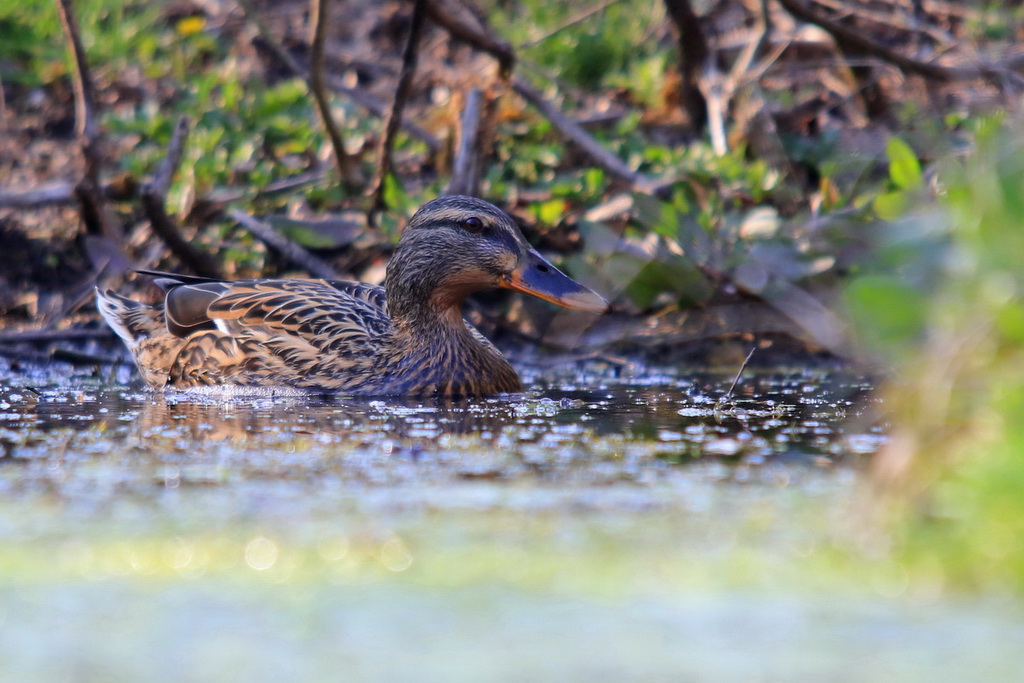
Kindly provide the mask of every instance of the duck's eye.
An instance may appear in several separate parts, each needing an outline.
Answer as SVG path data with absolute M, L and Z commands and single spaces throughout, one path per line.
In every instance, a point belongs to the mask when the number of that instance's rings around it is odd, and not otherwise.
M 477 233 L 481 231 L 483 227 L 483 221 L 479 218 L 474 216 L 468 218 L 463 221 L 463 225 L 470 233 Z

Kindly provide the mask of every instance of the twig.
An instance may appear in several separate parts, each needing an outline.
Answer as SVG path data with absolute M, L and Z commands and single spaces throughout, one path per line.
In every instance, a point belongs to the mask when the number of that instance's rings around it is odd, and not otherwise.
M 95 89 L 78 26 L 77 20 L 71 0 L 57 0 L 62 25 L 69 41 L 74 67 L 74 83 L 76 114 L 76 135 L 90 139 L 95 138 L 100 131 L 95 116 L 96 108 Z
M 383 117 L 388 113 L 388 106 L 385 101 L 371 93 L 361 89 L 348 87 L 343 84 L 341 78 L 336 76 L 327 76 L 327 85 L 334 91 L 350 98 L 357 104 L 376 116 Z M 431 154 L 436 154 L 441 151 L 442 145 L 435 136 L 420 126 L 410 121 L 404 119 L 400 123 L 401 128 L 412 136 L 418 139 L 426 145 Z
M 307 250 L 278 233 L 270 226 L 237 209 L 232 209 L 227 214 L 254 235 L 265 244 L 273 249 L 288 261 L 306 271 L 312 276 L 329 280 L 339 278 L 337 272 L 328 264 L 321 259 L 311 254 Z
M 465 41 L 474 47 L 490 54 L 498 61 L 502 79 L 506 79 L 512 72 L 517 58 L 513 47 L 500 39 L 480 21 L 479 17 L 461 0 L 426 0 L 426 8 L 431 20 L 443 27 L 455 37 Z
M 387 177 L 392 173 L 393 166 L 392 151 L 394 140 L 402 118 L 402 114 L 411 89 L 416 68 L 418 53 L 418 46 L 424 20 L 426 0 L 415 0 L 413 7 L 408 36 L 403 53 L 402 66 L 392 106 L 385 122 L 385 131 L 379 146 L 378 157 L 378 169 L 371 208 L 371 213 L 386 208 L 384 197 Z
M 294 58 L 290 53 L 277 43 L 266 27 L 249 5 L 248 0 L 240 0 L 240 4 L 246 17 L 259 32 L 259 45 L 267 50 L 286 68 L 294 75 L 304 80 L 310 89 L 310 75 L 307 69 Z M 344 85 L 340 77 L 325 74 L 325 83 L 331 90 L 346 97 L 376 116 L 384 116 L 388 109 L 385 102 L 371 93 L 357 88 L 350 88 Z M 422 128 L 412 123 L 403 121 L 401 125 L 403 130 L 425 143 L 432 154 L 437 154 L 441 149 L 441 145 L 437 138 Z
M 268 50 L 284 67 L 309 84 L 309 73 L 292 55 L 275 41 L 256 13 L 251 10 L 246 0 L 242 0 L 240 4 L 249 21 L 255 26 L 260 35 L 260 45 Z M 350 88 L 344 85 L 341 78 L 326 74 L 324 83 L 335 92 L 344 95 L 366 110 L 377 116 L 384 116 L 389 108 L 385 102 L 371 93 L 357 88 Z M 403 129 L 426 144 L 432 154 L 439 153 L 441 146 L 437 138 L 422 128 L 412 123 L 403 121 L 401 125 Z
M 711 60 L 708 60 L 706 68 L 698 83 L 706 108 L 704 115 L 714 153 L 718 156 L 723 156 L 728 152 L 728 148 L 725 128 L 725 119 L 731 94 L 725 79 Z
M 45 206 L 73 204 L 76 200 L 73 186 L 66 183 L 55 183 L 41 186 L 33 189 L 21 191 L 11 190 L 0 190 L 0 208 L 31 209 Z
M 543 34 L 535 38 L 525 41 L 519 45 L 519 49 L 523 49 L 531 47 L 545 41 L 564 30 L 576 25 L 597 14 L 604 12 L 608 8 L 623 0 L 605 0 L 596 6 L 587 9 L 571 17 L 561 24 L 547 31 Z
M 746 75 L 755 59 L 769 39 L 773 27 L 767 0 L 760 0 L 760 9 L 754 29 L 756 38 L 747 41 L 730 69 L 727 82 L 732 90 L 736 89 L 739 84 L 747 80 Z
M 189 122 L 187 116 L 180 116 L 176 122 L 169 141 L 165 158 L 158 167 L 157 171 L 150 182 L 145 184 L 142 189 L 143 193 L 149 192 L 165 198 L 175 172 L 180 165 L 189 131 Z
M 180 164 L 189 127 L 187 117 L 181 116 L 176 123 L 168 147 L 168 151 L 152 180 L 143 185 L 140 192 L 141 202 L 152 229 L 164 242 L 172 252 L 187 267 L 197 274 L 205 277 L 220 278 L 222 274 L 219 264 L 212 256 L 200 250 L 184 238 L 178 226 L 166 212 L 166 197 L 174 172 Z
M 68 39 L 74 67 L 74 82 L 76 117 L 76 132 L 85 164 L 83 176 L 74 189 L 74 194 L 80 205 L 80 214 L 88 232 L 114 238 L 120 238 L 122 230 L 104 202 L 99 176 L 102 159 L 102 146 L 101 131 L 96 119 L 96 102 L 94 85 L 81 38 L 77 20 L 71 0 L 57 0 L 61 22 Z
M 466 96 L 466 100 L 460 121 L 460 137 L 453 167 L 452 179 L 446 194 L 459 195 L 478 195 L 479 175 L 479 152 L 477 144 L 480 125 L 482 94 L 480 90 L 473 87 Z
M 321 120 L 331 142 L 336 163 L 345 189 L 351 193 L 356 193 L 362 188 L 364 181 L 359 169 L 358 159 L 346 150 L 342 134 L 335 121 L 331 111 L 330 102 L 325 89 L 324 68 L 324 52 L 329 0 L 310 0 L 310 63 L 308 83 L 317 105 Z
M 547 118 L 562 135 L 582 149 L 591 159 L 596 164 L 618 178 L 626 182 L 635 189 L 650 194 L 656 194 L 671 183 L 660 182 L 631 169 L 620 159 L 605 148 L 578 124 L 570 119 L 522 79 L 516 77 L 513 84 L 515 91 Z
M 745 369 L 748 365 L 757 347 L 756 343 L 747 355 L 740 367 L 729 389 L 720 400 L 727 400 L 732 396 L 733 392 L 739 381 Z

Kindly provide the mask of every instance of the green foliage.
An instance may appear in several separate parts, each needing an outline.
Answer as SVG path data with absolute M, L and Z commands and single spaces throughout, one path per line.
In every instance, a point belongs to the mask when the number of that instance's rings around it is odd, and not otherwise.
M 666 51 L 654 41 L 644 39 L 665 15 L 661 4 L 631 0 L 615 3 L 581 21 L 572 21 L 593 7 L 589 2 L 544 3 L 530 0 L 520 4 L 515 12 L 508 12 L 508 7 L 496 2 L 490 14 L 491 22 L 515 44 L 520 45 L 520 57 L 539 66 L 564 81 L 589 91 L 606 86 L 633 88 L 633 84 L 641 84 L 645 94 L 655 87 L 660 88 L 664 72 L 652 73 L 659 63 L 663 64 Z
M 994 583 L 1024 591 L 1024 547 L 1017 541 L 1024 532 L 1024 360 L 1024 233 L 1020 226 L 1024 205 L 1024 156 L 1019 123 L 1007 124 L 997 118 L 973 122 L 974 150 L 967 158 L 944 161 L 938 172 L 939 205 L 922 207 L 919 198 L 912 214 L 879 230 L 880 271 L 855 279 L 847 290 L 857 329 L 870 332 L 873 349 L 891 362 L 895 373 L 890 381 L 889 402 L 897 427 L 891 451 L 882 455 L 883 461 L 914 463 L 898 480 L 927 501 L 927 514 L 915 513 L 902 520 L 907 561 L 913 565 L 940 566 L 949 579 L 968 584 Z M 920 184 L 920 172 L 902 144 L 889 147 L 891 184 L 907 191 Z

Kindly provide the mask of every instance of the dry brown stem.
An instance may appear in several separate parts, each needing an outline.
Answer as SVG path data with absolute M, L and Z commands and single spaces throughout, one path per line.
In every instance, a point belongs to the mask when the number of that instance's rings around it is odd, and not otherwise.
M 199 249 L 185 238 L 177 224 L 166 211 L 166 195 L 175 172 L 180 164 L 189 128 L 188 118 L 181 116 L 176 123 L 168 147 L 167 153 L 152 180 L 144 184 L 140 191 L 141 202 L 152 229 L 183 264 L 197 275 L 215 278 L 223 277 L 221 269 L 215 258 Z
M 466 94 L 466 100 L 460 120 L 460 137 L 453 167 L 452 178 L 446 194 L 477 196 L 479 188 L 479 175 L 480 159 L 478 143 L 481 122 L 482 94 L 479 89 L 473 88 Z
M 100 179 L 100 168 L 102 164 L 102 134 L 96 119 L 96 101 L 94 84 L 81 38 L 77 20 L 71 0 L 58 0 L 58 7 L 62 26 L 67 37 L 74 67 L 74 84 L 76 115 L 76 131 L 86 170 L 74 189 L 74 195 L 79 204 L 81 217 L 87 232 L 117 239 L 122 235 L 121 227 L 105 204 Z
M 329 0 L 310 0 L 310 63 L 308 84 L 318 108 L 321 120 L 331 142 L 335 160 L 343 185 L 348 192 L 353 193 L 359 192 L 364 184 L 364 180 L 360 171 L 358 158 L 347 152 L 342 134 L 335 121 L 331 111 L 329 95 L 327 95 L 324 74 L 324 59 Z
M 585 152 L 596 165 L 629 184 L 632 188 L 650 194 L 657 194 L 665 185 L 629 168 L 624 162 L 605 148 L 577 123 L 573 121 L 522 79 L 516 78 L 513 84 L 514 90 L 551 122 L 558 132 Z
M 406 102 L 412 87 L 418 56 L 418 46 L 424 20 L 426 0 L 415 0 L 411 17 L 409 32 L 403 53 L 401 70 L 392 106 L 385 122 L 385 130 L 380 143 L 378 154 L 378 169 L 370 213 L 387 208 L 384 199 L 384 193 L 387 177 L 392 174 L 393 165 L 392 152 L 395 136 L 399 127 Z

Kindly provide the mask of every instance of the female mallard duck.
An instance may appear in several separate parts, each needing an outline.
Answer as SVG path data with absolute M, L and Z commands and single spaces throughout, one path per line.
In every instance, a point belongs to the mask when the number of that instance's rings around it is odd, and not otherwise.
M 388 265 L 383 288 L 363 283 L 319 280 L 217 280 L 150 272 L 166 294 L 163 303 L 152 307 L 108 291 L 97 293 L 97 305 L 105 320 L 126 343 L 150 388 L 190 389 L 215 386 L 256 393 L 338 393 L 356 395 L 488 394 L 523 390 L 517 374 L 496 348 L 462 318 L 461 307 L 468 294 L 493 287 L 515 289 L 569 308 L 601 313 L 609 307 L 603 298 L 563 274 L 528 245 L 511 217 L 490 203 L 469 197 L 447 196 L 423 205 L 410 220 Z

